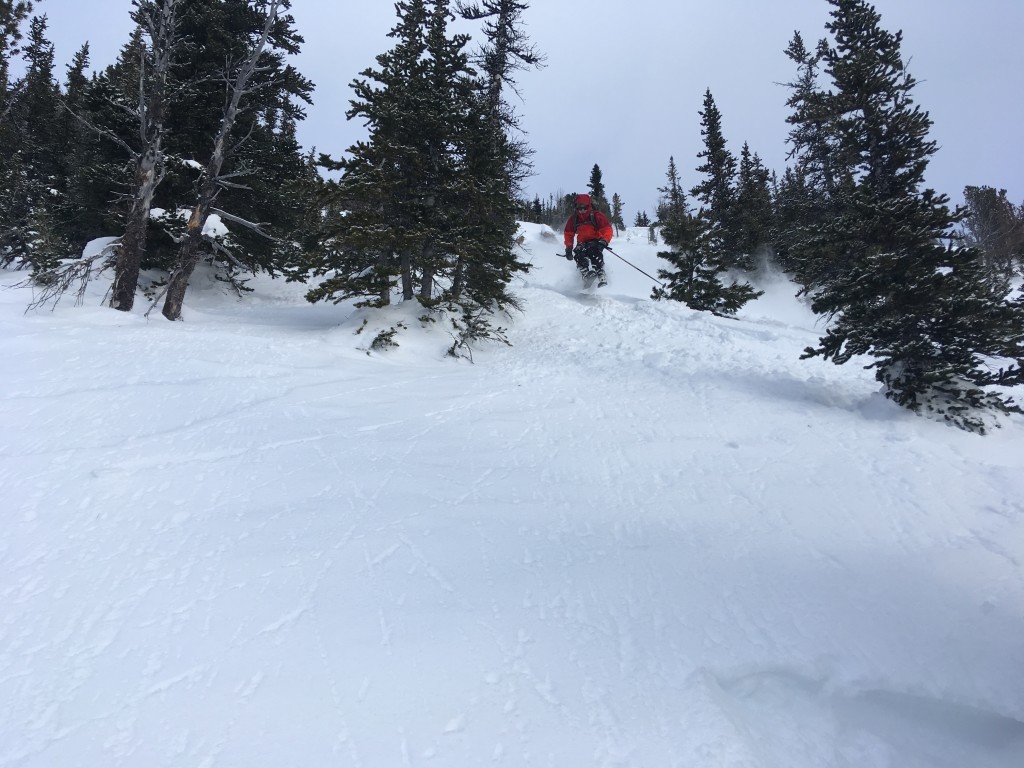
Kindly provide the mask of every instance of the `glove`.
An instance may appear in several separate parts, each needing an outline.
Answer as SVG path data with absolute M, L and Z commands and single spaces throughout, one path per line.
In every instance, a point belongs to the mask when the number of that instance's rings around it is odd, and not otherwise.
M 565 253 L 565 257 L 568 261 L 573 259 L 572 248 L 571 246 L 566 246 Z
M 603 249 L 607 248 L 608 247 L 608 243 L 605 239 L 600 239 L 597 241 L 599 246 Z

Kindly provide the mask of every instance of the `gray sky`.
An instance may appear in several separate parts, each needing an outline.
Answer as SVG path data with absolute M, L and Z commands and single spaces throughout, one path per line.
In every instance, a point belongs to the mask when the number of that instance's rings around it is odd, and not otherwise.
M 531 195 L 585 190 L 593 164 L 600 165 L 607 191 L 621 195 L 629 222 L 639 208 L 652 212 L 672 154 L 687 186 L 696 183 L 696 155 L 702 148 L 698 115 L 706 88 L 710 88 L 723 117 L 723 129 L 731 150 L 738 155 L 744 141 L 780 174 L 785 165 L 787 89 L 777 84 L 792 79 L 794 68 L 782 52 L 796 29 L 810 46 L 824 34 L 830 6 L 823 0 L 587 0 L 577 3 L 554 0 L 533 0 L 525 16 L 529 38 L 548 59 L 545 69 L 520 74 L 521 102 L 516 103 L 534 153 L 535 176 L 526 185 Z M 903 53 L 920 84 L 915 91 L 916 100 L 935 122 L 930 137 L 941 145 L 929 168 L 928 184 L 958 201 L 966 184 L 1006 188 L 1012 201 L 1024 203 L 1024 155 L 1020 140 L 1023 106 L 1018 81 L 1024 69 L 1024 49 L 1019 40 L 1024 27 L 1024 0 L 875 0 L 884 28 L 904 31 Z M 393 43 L 386 35 L 395 22 L 392 0 L 293 0 L 293 16 L 306 44 L 296 65 L 317 84 L 315 103 L 299 133 L 302 143 L 337 156 L 367 133 L 360 123 L 345 121 L 352 79 Z M 84 40 L 89 39 L 95 68 L 111 63 L 128 33 L 130 0 L 41 0 L 36 11 L 47 14 L 59 62 L 67 62 Z

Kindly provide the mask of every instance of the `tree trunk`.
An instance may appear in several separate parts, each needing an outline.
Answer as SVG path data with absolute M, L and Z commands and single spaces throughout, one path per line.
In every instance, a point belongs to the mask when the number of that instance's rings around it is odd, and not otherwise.
M 420 297 L 423 301 L 427 301 L 431 300 L 434 278 L 434 269 L 433 262 L 434 248 L 433 244 L 429 242 L 424 246 L 422 256 L 424 265 L 420 289 Z
M 453 302 L 458 302 L 461 297 L 464 286 L 465 279 L 464 275 L 465 269 L 465 262 L 463 257 L 459 256 L 457 260 L 454 272 L 451 289 L 451 297 Z
M 139 4 L 137 21 L 148 29 L 151 40 L 153 69 L 148 90 L 141 74 L 138 105 L 139 135 L 142 149 L 136 160 L 136 171 L 133 186 L 133 202 L 119 248 L 110 302 L 111 307 L 124 312 L 132 310 L 143 256 L 154 192 L 163 178 L 162 153 L 167 84 L 173 56 L 178 43 L 177 28 L 177 0 L 168 0 L 159 7 L 153 4 Z M 146 55 L 143 51 L 140 72 L 145 73 Z
M 118 248 L 118 256 L 116 261 L 110 303 L 110 307 L 125 312 L 132 311 L 145 245 L 152 202 L 157 183 L 157 156 L 160 150 L 154 148 L 142 154 L 137 161 L 134 188 L 134 196 L 125 231 Z
M 408 301 L 414 298 L 414 287 L 412 271 L 411 257 L 409 251 L 403 251 L 400 255 L 400 272 L 403 300 Z
M 180 319 L 184 300 L 189 281 L 199 258 L 199 250 L 202 240 L 202 233 L 212 205 L 212 196 L 204 196 L 195 208 L 188 223 L 186 235 L 179 248 L 176 265 L 169 279 L 162 313 L 165 318 L 172 321 Z
M 388 263 L 391 257 L 390 250 L 382 251 L 378 259 L 378 273 L 380 285 L 379 294 L 380 306 L 386 306 L 390 305 L 391 291 L 391 284 L 388 275 Z

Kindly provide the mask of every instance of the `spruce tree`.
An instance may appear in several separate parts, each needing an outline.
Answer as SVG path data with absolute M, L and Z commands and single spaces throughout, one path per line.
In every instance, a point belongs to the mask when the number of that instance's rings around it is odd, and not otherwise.
M 591 197 L 593 206 L 610 216 L 611 211 L 602 179 L 602 172 L 598 164 L 595 164 L 591 171 L 588 183 L 588 190 Z
M 820 40 L 813 51 L 807 48 L 800 33 L 796 32 L 784 53 L 797 67 L 797 76 L 789 85 L 792 91 L 786 102 L 793 112 L 786 120 L 792 126 L 787 139 L 790 148 L 788 157 L 793 163 L 786 170 L 776 190 L 775 203 L 777 233 L 776 246 L 779 263 L 808 291 L 830 280 L 845 268 L 845 259 L 820 233 L 848 206 L 853 187 L 857 159 L 839 141 L 836 105 L 820 82 L 822 62 L 828 52 L 828 40 Z
M 726 286 L 719 277 L 725 269 L 720 260 L 722 249 L 719 223 L 710 216 L 707 208 L 691 215 L 673 158 L 670 158 L 666 186 L 658 189 L 662 194 L 658 211 L 662 240 L 671 250 L 657 253 L 671 265 L 672 269 L 659 269 L 658 277 L 665 281 L 665 286 L 653 289 L 652 298 L 680 301 L 693 309 L 723 316 L 735 314 L 744 304 L 760 295 L 749 284 L 734 282 Z
M 674 161 L 674 157 L 670 156 L 666 174 L 666 185 L 657 189 L 661 193 L 656 211 L 657 223 L 662 226 L 677 224 L 685 217 L 689 215 L 688 210 L 688 205 L 678 169 Z
M 261 33 L 267 14 L 252 0 L 133 0 L 135 28 L 115 64 L 86 82 L 82 75 L 88 51 L 83 48 L 69 72 L 65 110 L 64 132 L 77 152 L 67 153 L 64 167 L 79 207 L 70 207 L 66 221 L 77 242 L 100 235 L 122 233 L 116 250 L 111 306 L 126 311 L 133 305 L 141 269 L 170 269 L 187 230 L 186 221 L 198 198 L 218 199 L 215 211 L 227 224 L 228 236 L 217 239 L 203 235 L 198 252 L 203 257 L 217 258 L 227 278 L 233 280 L 236 269 L 279 271 L 295 247 L 295 239 L 278 237 L 294 231 L 306 212 L 290 198 L 292 188 L 308 170 L 295 137 L 295 122 L 303 117 L 302 102 L 309 102 L 312 86 L 285 59 L 298 52 L 302 39 L 293 30 L 291 17 L 279 12 L 262 55 L 248 80 L 243 108 L 236 111 L 226 136 L 219 137 L 225 124 L 225 83 L 235 82 L 236 69 Z M 222 145 L 213 191 L 204 190 L 218 142 Z M 150 211 L 159 208 L 165 214 L 153 221 Z
M 507 176 L 515 191 L 527 177 L 531 169 L 530 159 L 532 152 L 523 140 L 517 138 L 521 131 L 519 121 L 508 97 L 508 90 L 518 94 L 515 72 L 544 67 L 544 58 L 529 41 L 524 29 L 523 14 L 529 10 L 529 3 L 518 0 L 456 0 L 457 11 L 466 20 L 483 22 L 484 41 L 472 58 L 472 62 L 482 74 L 486 112 L 497 124 L 507 146 Z
M 833 319 L 817 347 L 805 349 L 804 357 L 820 356 L 839 365 L 859 355 L 868 355 L 886 397 L 912 410 L 937 414 L 963 428 L 984 432 L 988 423 L 983 411 L 1017 410 L 1010 399 L 990 386 L 1021 383 L 1021 352 L 1024 341 L 1024 307 L 1020 300 L 1008 301 L 985 281 L 980 252 L 948 241 L 962 212 L 950 212 L 947 197 L 922 187 L 925 169 L 937 146 L 926 138 L 932 122 L 911 97 L 916 83 L 901 59 L 902 34 L 883 30 L 878 12 L 865 0 L 828 0 L 833 7 L 827 29 L 835 40 L 822 58 L 834 87 L 819 96 L 821 111 L 829 120 L 829 130 L 837 139 L 838 164 L 858 168 L 852 189 L 834 220 L 816 225 L 813 239 L 827 256 L 837 253 L 845 266 L 813 293 L 813 310 Z
M 5 147 L 4 166 L 7 174 L 0 184 L 0 264 L 6 265 L 17 262 L 19 266 L 31 266 L 38 269 L 50 266 L 68 255 L 68 245 L 61 235 L 58 212 L 66 196 L 66 186 L 59 163 L 62 154 L 61 135 L 58 129 L 60 118 L 60 91 L 54 76 L 54 49 L 46 36 L 47 16 L 38 16 L 31 20 L 23 54 L 27 68 L 24 77 L 10 97 L 4 116 L 11 144 Z
M 617 192 L 612 195 L 611 208 L 610 223 L 615 227 L 617 232 L 621 232 L 626 227 L 623 215 L 623 203 Z
M 11 61 L 21 54 L 22 26 L 32 10 L 32 2 L 0 2 L 0 147 L 5 148 L 0 154 L 0 267 L 5 267 L 15 262 L 25 254 L 27 237 L 24 212 L 22 208 L 24 177 L 23 163 L 20 150 L 25 137 L 22 127 L 15 119 L 15 107 L 18 95 L 26 83 L 23 77 L 11 82 Z
M 347 157 L 337 163 L 325 157 L 322 162 L 343 172 L 341 180 L 328 184 L 322 203 L 332 210 L 345 210 L 345 216 L 331 216 L 324 226 L 324 258 L 311 265 L 315 273 L 329 276 L 308 294 L 309 300 L 360 298 L 363 305 L 386 306 L 396 292 L 403 301 L 417 300 L 428 309 L 445 311 L 455 328 L 454 355 L 472 338 L 501 334 L 486 319 L 494 310 L 518 305 L 506 288 L 514 273 L 528 268 L 515 257 L 516 174 L 523 155 L 507 134 L 506 113 L 490 80 L 474 77 L 465 48 L 469 37 L 448 32 L 453 17 L 447 0 L 403 0 L 395 5 L 398 22 L 388 35 L 397 41 L 390 51 L 377 57 L 378 68 L 365 69 L 353 84 L 356 97 L 347 116 L 364 118 L 370 138 L 349 148 Z M 497 63 L 495 72 L 508 72 Z
M 464 19 L 483 22 L 484 41 L 472 57 L 480 72 L 465 131 L 462 177 L 464 181 L 462 199 L 455 205 L 463 211 L 461 229 L 452 284 L 441 300 L 462 313 L 463 321 L 459 327 L 460 341 L 468 342 L 473 336 L 488 336 L 490 323 L 486 317 L 492 310 L 518 306 L 518 301 L 508 292 L 507 287 L 514 273 L 528 270 L 528 266 L 516 257 L 516 201 L 522 182 L 529 174 L 531 151 L 524 140 L 517 116 L 508 98 L 508 92 L 516 92 L 515 72 L 542 65 L 543 58 L 529 42 L 523 30 L 522 15 L 530 6 L 517 0 L 482 0 L 478 2 L 457 2 L 456 7 Z M 538 199 L 532 215 L 537 217 Z
M 138 65 L 138 88 L 133 88 L 131 79 L 123 82 L 119 94 L 126 97 L 123 103 L 125 111 L 135 119 L 137 132 L 131 143 L 123 142 L 131 157 L 131 175 L 124 231 L 119 242 L 110 301 L 110 307 L 126 312 L 132 309 L 145 254 L 151 213 L 155 192 L 163 180 L 166 169 L 165 140 L 169 98 L 174 84 L 171 72 L 172 63 L 180 48 L 179 13 L 184 0 L 133 0 L 132 20 L 137 24 L 137 33 L 126 50 L 134 53 L 133 48 L 140 50 L 139 64 L 129 60 L 127 68 L 129 73 Z
M 271 159 L 282 154 L 294 160 L 290 175 L 299 175 L 301 164 L 297 143 L 288 140 L 285 152 L 272 141 L 279 111 L 286 110 L 284 138 L 294 134 L 293 114 L 300 114 L 290 98 L 294 95 L 305 97 L 312 87 L 285 60 L 285 55 L 297 53 L 302 39 L 293 32 L 293 18 L 285 12 L 290 8 L 289 0 L 272 0 L 259 7 L 252 7 L 245 1 L 237 10 L 246 12 L 237 63 L 225 65 L 222 75 L 227 85 L 218 128 L 209 147 L 198 156 L 206 158 L 205 166 L 196 185 L 186 228 L 179 245 L 167 288 L 163 314 L 169 320 L 179 319 L 189 279 L 206 246 L 205 224 L 214 212 L 237 226 L 246 220 L 215 205 L 224 192 L 237 187 L 236 178 L 260 174 L 259 159 L 264 153 Z M 252 113 L 265 115 L 264 119 L 250 124 L 247 132 L 238 137 L 235 124 L 249 122 L 245 116 Z M 250 221 L 246 227 L 270 239 L 260 224 Z M 252 140 L 255 135 L 271 141 L 269 146 Z M 232 162 L 239 163 L 234 169 L 228 170 Z M 273 262 L 264 266 L 275 268 Z
M 716 224 L 718 231 L 717 241 L 721 250 L 718 259 L 726 266 L 748 269 L 752 266 L 747 254 L 739 253 L 734 215 L 736 162 L 735 158 L 727 148 L 722 129 L 722 117 L 709 88 L 704 95 L 703 108 L 700 112 L 704 149 L 696 155 L 704 161 L 695 169 L 705 177 L 689 192 L 705 211 L 705 216 Z
M 1024 205 L 1018 206 L 1009 200 L 1005 189 L 998 190 L 989 186 L 968 186 L 963 190 L 967 213 L 962 223 L 964 243 L 978 249 L 982 254 L 988 279 L 1002 291 L 1009 292 L 1012 281 L 1019 273 L 1024 260 Z
M 0 131 L 8 123 L 13 95 L 19 90 L 21 82 L 10 83 L 10 61 L 21 52 L 22 24 L 32 11 L 33 4 L 27 0 L 19 0 L 15 2 L 4 0 L 0 3 Z M 6 141 L 2 146 L 13 146 Z M 11 135 L 5 135 L 4 139 L 10 139 Z
M 754 257 L 771 249 L 775 239 L 774 213 L 769 173 L 756 153 L 752 153 L 746 142 L 742 146 L 737 181 L 734 214 L 737 253 L 746 255 L 743 261 L 748 270 L 756 266 Z
M 340 163 L 324 157 L 325 166 L 343 171 L 340 181 L 328 187 L 327 205 L 347 212 L 325 225 L 325 259 L 313 268 L 319 273 L 332 275 L 308 294 L 310 300 L 368 297 L 367 303 L 379 306 L 390 304 L 392 290 L 397 287 L 403 301 L 431 294 L 441 256 L 436 246 L 443 245 L 450 230 L 444 219 L 454 213 L 438 195 L 450 196 L 455 160 L 455 131 L 468 124 L 468 108 L 465 98 L 468 61 L 464 52 L 465 35 L 448 41 L 442 29 L 447 19 L 447 3 L 434 3 L 432 9 L 426 0 L 401 0 L 395 5 L 398 22 L 387 35 L 397 41 L 391 50 L 376 57 L 378 68 L 367 68 L 351 86 L 356 94 L 347 118 L 362 117 L 370 132 L 368 140 L 355 143 Z M 455 59 L 434 61 L 431 53 Z
M 246 270 L 276 272 L 293 253 L 282 235 L 293 230 L 302 216 L 288 190 L 306 173 L 302 150 L 295 136 L 296 124 L 305 118 L 305 108 L 312 100 L 313 85 L 289 60 L 300 52 L 304 41 L 296 30 L 290 2 L 280 2 L 255 70 L 249 76 L 225 144 L 215 202 L 230 233 L 230 243 L 205 243 L 204 255 L 228 246 L 231 253 L 224 256 Z M 256 47 L 275 4 L 243 0 L 188 0 L 183 9 L 179 29 L 188 53 L 172 64 L 172 75 L 178 87 L 168 110 L 166 152 L 175 159 L 155 199 L 170 210 L 193 209 L 209 170 L 197 174 L 192 163 L 177 162 L 178 158 L 197 161 L 208 167 L 226 110 L 226 84 L 236 83 L 240 66 Z M 160 249 L 165 266 L 177 257 L 177 246 Z M 258 229 L 237 222 L 259 224 Z
M 64 239 L 70 244 L 70 256 L 80 255 L 87 241 L 100 237 L 116 235 L 118 231 L 110 210 L 110 203 L 117 195 L 118 165 L 124 163 L 119 147 L 116 158 L 111 157 L 113 146 L 90 126 L 95 124 L 99 95 L 93 91 L 96 81 L 86 76 L 90 55 L 89 44 L 84 44 L 76 53 L 66 71 L 63 102 L 59 123 L 61 154 L 59 160 L 62 175 L 66 180 L 66 193 L 63 197 L 58 214 Z

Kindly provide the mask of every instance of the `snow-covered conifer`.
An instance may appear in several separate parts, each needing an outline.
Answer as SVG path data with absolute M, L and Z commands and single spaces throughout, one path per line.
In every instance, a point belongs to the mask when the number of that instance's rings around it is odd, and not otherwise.
M 842 263 L 813 294 L 813 309 L 833 320 L 816 348 L 807 348 L 804 357 L 820 356 L 839 364 L 867 354 L 887 397 L 912 410 L 937 413 L 961 427 L 984 432 L 987 424 L 978 409 L 1015 410 L 1011 400 L 989 386 L 1022 383 L 1021 359 L 1024 342 L 1024 307 L 1020 300 L 1010 302 L 985 279 L 980 252 L 954 243 L 944 244 L 963 212 L 950 212 L 947 196 L 922 188 L 925 168 L 938 147 L 927 136 L 932 120 L 911 98 L 916 82 L 901 59 L 902 34 L 883 30 L 878 12 L 865 0 L 829 0 L 833 8 L 827 28 L 835 40 L 822 59 L 834 87 L 816 98 L 839 144 L 835 154 L 842 166 L 856 168 L 853 187 L 832 221 L 815 224 L 808 241 Z

